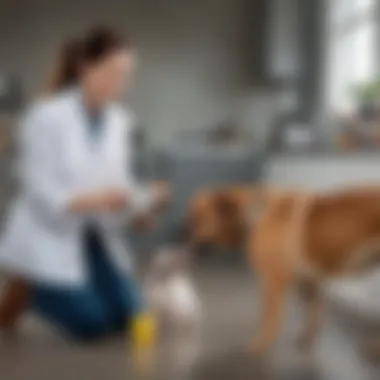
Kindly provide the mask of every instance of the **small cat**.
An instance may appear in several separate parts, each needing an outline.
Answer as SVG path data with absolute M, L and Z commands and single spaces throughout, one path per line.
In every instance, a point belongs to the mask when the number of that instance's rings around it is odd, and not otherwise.
M 160 248 L 154 255 L 146 277 L 145 290 L 149 308 L 157 318 L 158 328 L 161 332 L 180 334 L 199 330 L 201 319 L 201 303 L 193 283 L 190 272 L 191 254 L 187 249 L 175 247 L 171 248 Z

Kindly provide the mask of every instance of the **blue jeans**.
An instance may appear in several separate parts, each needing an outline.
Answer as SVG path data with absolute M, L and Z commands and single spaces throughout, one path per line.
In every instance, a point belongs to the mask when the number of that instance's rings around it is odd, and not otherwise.
M 75 338 L 84 339 L 96 338 L 107 333 L 119 331 L 126 327 L 128 320 L 141 311 L 142 303 L 140 291 L 134 279 L 121 273 L 111 263 L 100 235 L 94 229 L 88 229 L 84 235 L 84 243 L 90 278 L 89 282 L 82 287 L 65 288 L 38 284 L 32 284 L 32 308 L 52 323 L 62 328 Z

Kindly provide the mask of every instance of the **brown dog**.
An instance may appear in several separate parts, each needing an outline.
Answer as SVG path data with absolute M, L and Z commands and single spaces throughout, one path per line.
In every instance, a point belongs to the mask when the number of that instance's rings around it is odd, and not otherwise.
M 318 330 L 321 310 L 321 285 L 327 278 L 360 273 L 380 263 L 380 187 L 354 189 L 327 194 L 303 194 L 291 191 L 269 191 L 250 187 L 206 191 L 196 196 L 190 206 L 190 237 L 195 244 L 206 238 L 215 243 L 223 245 L 237 243 L 245 229 L 248 242 L 247 249 L 249 261 L 259 274 L 262 296 L 261 317 L 257 336 L 252 343 L 251 349 L 254 354 L 261 354 L 271 347 L 277 337 L 283 317 L 286 296 L 292 284 L 296 283 L 306 308 L 307 318 L 298 340 L 302 347 L 310 346 Z M 257 208 L 261 210 L 255 222 L 250 222 L 244 230 L 244 224 Z
M 247 235 L 250 225 L 251 212 L 259 212 L 259 205 L 264 205 L 268 192 L 254 186 L 245 186 L 232 186 L 224 188 L 206 189 L 199 192 L 192 198 L 189 204 L 187 219 L 187 228 L 189 239 L 192 245 L 196 247 L 201 247 L 211 245 L 218 245 L 227 248 L 237 248 L 243 244 Z

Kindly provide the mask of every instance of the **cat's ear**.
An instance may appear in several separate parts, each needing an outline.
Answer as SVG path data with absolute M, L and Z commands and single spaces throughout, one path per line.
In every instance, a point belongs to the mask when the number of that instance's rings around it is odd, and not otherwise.
M 188 267 L 193 262 L 194 258 L 193 250 L 189 247 L 185 246 L 187 247 L 181 247 L 178 252 L 178 260 L 181 267 Z

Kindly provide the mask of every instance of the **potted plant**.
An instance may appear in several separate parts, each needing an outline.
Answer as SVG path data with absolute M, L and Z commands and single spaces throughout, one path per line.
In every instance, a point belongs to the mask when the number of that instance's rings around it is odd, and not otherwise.
M 361 119 L 368 121 L 372 120 L 376 117 L 378 109 L 380 98 L 380 75 L 373 80 L 369 82 L 354 85 L 352 91 L 353 95 L 357 102 L 358 109 L 358 113 Z

